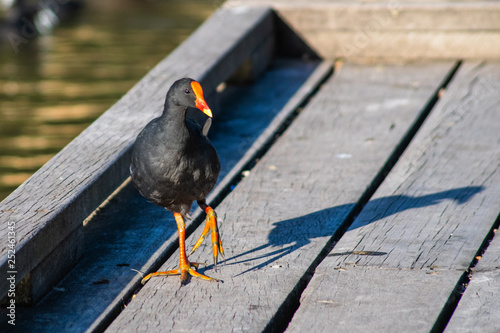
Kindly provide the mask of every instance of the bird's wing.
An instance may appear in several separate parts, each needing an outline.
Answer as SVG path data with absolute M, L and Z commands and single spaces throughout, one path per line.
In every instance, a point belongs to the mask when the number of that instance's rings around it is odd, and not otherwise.
M 202 133 L 204 136 L 208 136 L 207 135 L 210 129 L 212 123 L 212 119 L 211 118 L 207 118 L 207 119 L 204 125 L 203 124 Z

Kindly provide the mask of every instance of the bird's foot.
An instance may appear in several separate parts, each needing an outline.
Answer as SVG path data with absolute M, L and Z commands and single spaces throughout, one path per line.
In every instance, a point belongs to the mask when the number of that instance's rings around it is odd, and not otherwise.
M 160 271 L 148 274 L 141 281 L 142 284 L 145 284 L 150 278 L 158 276 L 181 275 L 181 285 L 184 285 L 188 279 L 188 275 L 199 278 L 205 280 L 211 281 L 220 282 L 220 280 L 206 276 L 197 272 L 196 269 L 201 265 L 207 265 L 203 263 L 188 262 L 184 264 L 182 262 L 178 269 L 166 271 Z
M 216 268 L 218 255 L 219 253 L 224 260 L 224 253 L 221 239 L 217 223 L 217 217 L 215 211 L 210 207 L 206 205 L 205 211 L 207 215 L 206 222 L 204 229 L 201 235 L 191 250 L 188 256 L 192 255 L 200 245 L 201 245 L 209 231 L 211 232 L 212 247 L 213 251 L 214 264 L 214 268 Z

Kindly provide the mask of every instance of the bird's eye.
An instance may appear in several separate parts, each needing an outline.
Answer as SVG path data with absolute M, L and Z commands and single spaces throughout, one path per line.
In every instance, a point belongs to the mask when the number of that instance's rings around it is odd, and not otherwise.
M 185 89 L 185 93 L 188 94 L 191 92 L 187 89 Z

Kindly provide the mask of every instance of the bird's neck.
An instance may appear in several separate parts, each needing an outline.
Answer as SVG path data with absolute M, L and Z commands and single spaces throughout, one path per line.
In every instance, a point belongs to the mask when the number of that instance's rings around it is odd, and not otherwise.
M 177 105 L 173 103 L 167 103 L 169 102 L 165 103 L 165 104 L 163 112 L 161 116 L 166 122 L 178 125 L 185 124 L 186 115 L 187 111 L 187 107 Z
M 179 139 L 183 138 L 188 135 L 188 130 L 186 126 L 186 118 L 187 108 L 182 106 L 174 105 L 165 105 L 164 111 L 160 118 L 160 120 L 163 124 L 164 131 L 168 133 L 178 133 L 173 136 Z

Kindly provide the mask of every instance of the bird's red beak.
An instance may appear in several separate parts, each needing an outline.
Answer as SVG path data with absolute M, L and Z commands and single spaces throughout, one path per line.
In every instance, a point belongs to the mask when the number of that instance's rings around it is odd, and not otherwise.
M 209 117 L 212 117 L 212 113 L 205 100 L 204 100 L 202 88 L 200 84 L 196 81 L 192 81 L 191 84 L 192 87 L 196 97 L 195 106 L 199 109 Z

